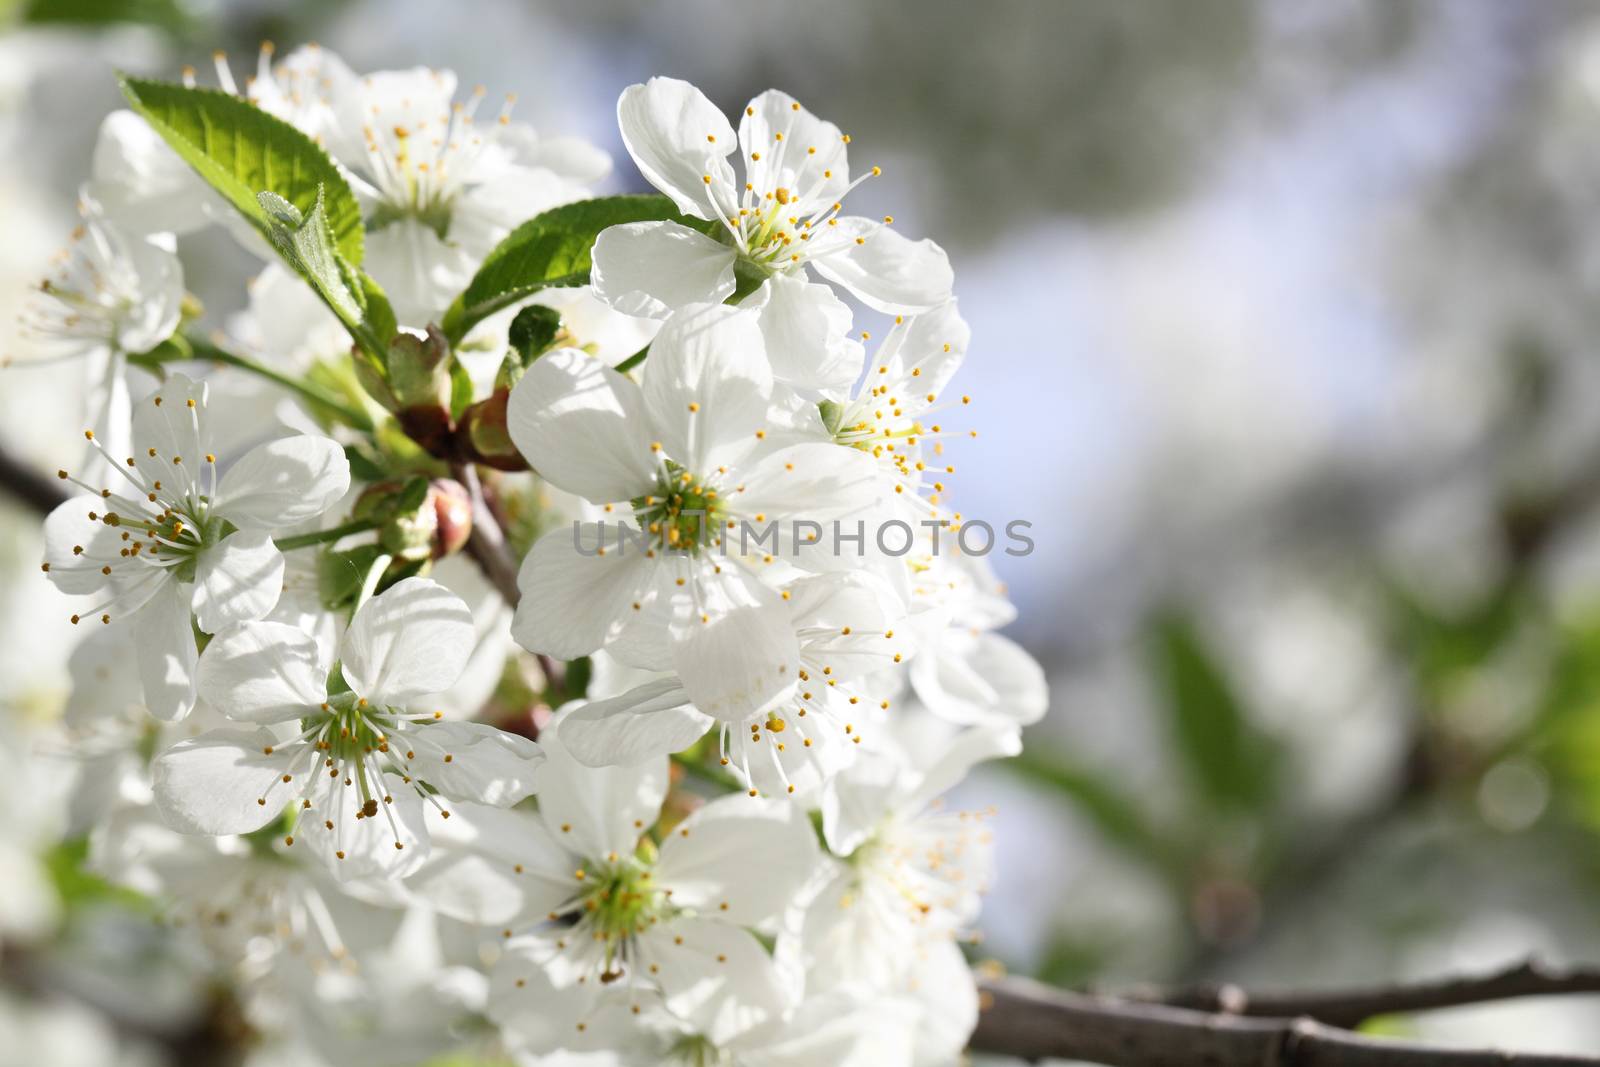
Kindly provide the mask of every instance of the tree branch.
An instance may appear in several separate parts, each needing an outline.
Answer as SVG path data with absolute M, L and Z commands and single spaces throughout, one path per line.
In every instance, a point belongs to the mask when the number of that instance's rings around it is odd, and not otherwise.
M 517 582 L 518 565 L 510 550 L 501 527 L 485 500 L 482 485 L 474 465 L 466 462 L 452 464 L 452 476 L 467 490 L 472 513 L 472 525 L 467 550 L 506 602 L 514 607 L 520 598 Z
M 472 513 L 472 527 L 466 550 L 479 565 L 506 603 L 515 608 L 521 598 L 517 580 L 519 565 L 506 540 L 501 524 L 487 501 L 475 465 L 469 462 L 452 463 L 452 476 L 467 490 Z M 548 686 L 558 689 L 565 684 L 565 672 L 561 664 L 544 654 L 535 654 Z
M 984 1007 L 970 1045 L 973 1050 L 1017 1057 L 1025 1060 L 1078 1059 L 1115 1067 L 1476 1067 L 1596 1067 L 1600 1057 L 1509 1052 L 1433 1045 L 1362 1035 L 1304 1018 L 1250 1016 L 1061 991 L 1024 978 L 986 979 L 981 985 Z M 1493 995 L 1450 1002 L 1470 1003 Z
M 1408 1013 L 1533 996 L 1585 994 L 1600 994 L 1600 967 L 1561 968 L 1530 959 L 1494 973 L 1370 987 L 1356 987 L 1343 990 L 1251 993 L 1231 984 L 1221 986 L 1138 999 L 1197 1010 L 1253 1017 L 1308 1017 L 1332 1026 L 1350 1028 L 1379 1015 Z

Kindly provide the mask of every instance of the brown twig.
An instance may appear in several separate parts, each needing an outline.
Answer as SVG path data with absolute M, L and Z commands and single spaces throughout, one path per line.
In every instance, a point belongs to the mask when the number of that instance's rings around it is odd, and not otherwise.
M 518 565 L 507 544 L 503 530 L 486 502 L 482 485 L 474 465 L 470 463 L 452 464 L 452 475 L 467 491 L 471 503 L 472 525 L 467 551 L 483 570 L 486 577 L 508 603 L 515 606 L 520 598 L 517 580 Z
M 1470 1067 L 1575 1067 L 1600 1065 L 1600 1057 L 1528 1053 L 1441 1046 L 1362 1035 L 1303 1017 L 1262 1017 L 1226 1012 L 1207 1012 L 1165 1004 L 1062 991 L 1022 978 L 999 978 L 982 982 L 984 1007 L 970 1045 L 973 1050 L 1017 1057 L 1025 1060 L 1076 1059 L 1114 1067 Z M 1497 999 L 1493 978 L 1482 981 L 1483 995 L 1461 992 L 1451 1004 Z
M 1532 959 L 1490 974 L 1340 990 L 1249 993 L 1233 984 L 1147 998 L 1166 1005 L 1212 1012 L 1255 1017 L 1308 1017 L 1329 1025 L 1350 1028 L 1379 1015 L 1408 1013 L 1534 996 L 1584 994 L 1600 994 L 1600 967 L 1561 968 Z
M 488 502 L 474 463 L 463 462 L 452 464 L 452 476 L 466 488 L 471 503 L 472 529 L 466 550 L 479 565 L 505 601 L 514 608 L 521 598 L 517 580 L 519 565 L 508 544 L 501 523 Z M 565 673 L 561 665 L 547 655 L 535 654 L 548 686 L 558 690 L 565 684 Z

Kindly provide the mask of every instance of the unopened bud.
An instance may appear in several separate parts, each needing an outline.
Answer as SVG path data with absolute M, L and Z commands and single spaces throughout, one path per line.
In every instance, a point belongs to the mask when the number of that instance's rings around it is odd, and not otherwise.
M 465 488 L 456 480 L 441 478 L 430 482 L 429 500 L 435 513 L 436 529 L 432 547 L 433 558 L 438 559 L 461 550 L 469 539 L 472 527 L 472 515 L 470 498 Z

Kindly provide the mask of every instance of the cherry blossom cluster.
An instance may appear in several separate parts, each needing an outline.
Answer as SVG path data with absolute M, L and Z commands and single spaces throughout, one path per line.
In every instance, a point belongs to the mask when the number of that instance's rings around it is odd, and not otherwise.
M 999 631 L 1015 613 L 986 561 L 962 549 L 963 516 L 949 502 L 967 397 L 951 386 L 970 345 L 944 250 L 882 218 L 846 214 L 850 192 L 882 171 L 851 163 L 852 138 L 783 92 L 766 91 L 730 119 L 688 82 L 660 77 L 622 91 L 617 115 L 627 154 L 659 196 L 594 197 L 610 160 L 583 140 L 540 137 L 505 105 L 492 115 L 445 70 L 355 72 L 311 45 L 280 59 L 267 47 L 247 79 L 219 57 L 213 84 L 128 82 L 131 109 L 106 118 L 80 200 L 82 226 L 29 303 L 20 330 L 30 357 L 60 359 L 87 383 L 86 448 L 57 472 L 71 496 L 47 518 L 44 569 L 83 634 L 60 730 L 75 770 L 73 811 L 95 873 L 158 900 L 209 970 L 235 984 L 262 1051 L 296 1063 L 417 1063 L 474 1042 L 525 1063 L 810 1065 L 956 1064 L 978 1017 L 972 946 L 992 866 L 991 809 L 955 810 L 943 801 L 977 763 L 1014 755 L 1048 703 L 1041 668 Z M 215 323 L 186 291 L 177 236 L 219 226 L 260 263 L 242 310 Z M 910 530 L 908 550 L 888 552 L 871 530 Z

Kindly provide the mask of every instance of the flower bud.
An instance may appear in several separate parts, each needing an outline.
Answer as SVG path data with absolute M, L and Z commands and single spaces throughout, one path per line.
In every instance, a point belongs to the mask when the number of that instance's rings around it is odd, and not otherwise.
M 472 515 L 470 497 L 466 489 L 454 479 L 440 478 L 430 482 L 429 500 L 435 513 L 436 529 L 432 550 L 433 558 L 438 559 L 459 551 L 465 546 L 472 529 Z

